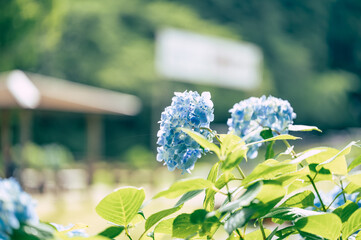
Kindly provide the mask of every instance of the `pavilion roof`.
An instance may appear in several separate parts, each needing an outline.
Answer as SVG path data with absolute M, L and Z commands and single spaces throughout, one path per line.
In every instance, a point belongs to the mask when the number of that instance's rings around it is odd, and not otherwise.
M 137 114 L 141 108 L 141 102 L 138 97 L 131 95 L 78 83 L 47 76 L 16 70 L 8 72 L 0 73 L 0 108 L 13 108 L 38 109 L 64 111 L 86 113 L 109 114 L 116 114 L 132 116 Z

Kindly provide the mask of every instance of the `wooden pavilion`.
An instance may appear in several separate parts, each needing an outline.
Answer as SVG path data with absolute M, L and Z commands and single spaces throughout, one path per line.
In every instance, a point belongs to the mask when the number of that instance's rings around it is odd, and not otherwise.
M 12 162 L 10 152 L 12 135 L 10 125 L 11 121 L 10 116 L 11 111 L 15 109 L 19 110 L 19 123 L 20 145 L 24 146 L 25 143 L 31 140 L 31 126 L 33 110 L 49 110 L 67 112 L 76 112 L 86 114 L 87 130 L 87 156 L 89 176 L 89 183 L 92 183 L 93 173 L 93 166 L 94 162 L 101 157 L 101 147 L 102 125 L 101 116 L 107 114 L 133 116 L 140 112 L 141 106 L 141 101 L 135 96 L 68 81 L 47 76 L 25 72 L 18 70 L 0 73 L 0 104 L 1 126 L 1 148 L 3 163 L 4 176 L 8 178 L 11 174 L 9 167 Z

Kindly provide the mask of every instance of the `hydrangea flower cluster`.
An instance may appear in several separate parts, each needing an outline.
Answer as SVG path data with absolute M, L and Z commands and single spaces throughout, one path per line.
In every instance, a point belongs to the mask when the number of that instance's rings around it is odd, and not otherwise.
M 38 217 L 35 211 L 35 203 L 29 194 L 23 191 L 18 183 L 15 179 L 11 178 L 9 179 L 0 179 L 0 239 L 10 239 L 9 237 L 12 233 L 14 229 L 18 229 L 21 223 L 39 223 Z
M 161 162 L 162 160 L 171 172 L 176 168 L 183 170 L 183 173 L 192 170 L 197 159 L 201 157 L 203 150 L 198 143 L 185 133 L 179 129 L 180 127 L 191 129 L 203 135 L 210 141 L 212 141 L 212 134 L 203 128 L 209 128 L 210 122 L 214 121 L 213 107 L 213 103 L 209 92 L 204 92 L 200 95 L 196 92 L 190 91 L 186 91 L 182 93 L 176 92 L 172 100 L 171 106 L 166 107 L 164 111 L 161 115 L 160 128 L 157 134 L 158 138 L 157 144 L 160 145 L 157 149 L 157 160 Z
M 231 118 L 229 118 L 227 124 L 229 127 L 229 131 L 238 136 L 244 139 L 246 143 L 248 143 L 263 140 L 260 134 L 264 128 L 270 128 L 274 136 L 276 135 L 288 133 L 288 126 L 293 123 L 293 120 L 296 116 L 289 102 L 272 96 L 267 97 L 263 96 L 259 98 L 252 97 L 235 104 L 229 111 L 231 114 Z M 250 145 L 247 155 L 250 158 L 255 158 L 258 154 L 258 148 L 263 144 Z

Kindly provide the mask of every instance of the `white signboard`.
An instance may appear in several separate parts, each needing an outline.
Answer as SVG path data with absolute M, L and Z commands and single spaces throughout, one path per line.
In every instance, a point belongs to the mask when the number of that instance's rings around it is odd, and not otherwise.
M 156 66 L 159 73 L 168 79 L 175 80 L 216 85 L 224 87 L 235 88 L 246 90 L 256 89 L 261 83 L 262 54 L 259 48 L 253 44 L 241 42 L 237 42 L 214 37 L 210 37 L 180 30 L 170 29 L 166 29 L 159 32 L 157 37 L 156 56 Z

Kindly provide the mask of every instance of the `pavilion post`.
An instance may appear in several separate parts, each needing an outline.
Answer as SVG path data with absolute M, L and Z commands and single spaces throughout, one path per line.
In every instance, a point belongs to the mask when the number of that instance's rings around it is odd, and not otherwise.
M 31 131 L 32 119 L 32 114 L 31 110 L 23 109 L 21 109 L 19 114 L 20 126 L 20 132 L 19 130 L 20 137 L 20 141 L 21 151 L 19 167 L 19 181 L 22 183 L 21 175 L 24 168 L 26 159 L 25 160 L 24 150 L 28 142 L 31 141 L 32 129 Z
M 102 119 L 100 114 L 88 114 L 87 117 L 87 153 L 88 181 L 88 185 L 92 185 L 94 176 L 95 168 L 95 162 L 97 161 L 101 158 L 102 146 L 103 129 L 102 126 Z
M 11 128 L 10 123 L 11 113 L 9 109 L 5 109 L 1 110 L 1 149 L 3 161 L 3 174 L 5 178 L 11 177 L 13 174 L 13 165 L 11 159 L 10 149 L 11 143 Z

